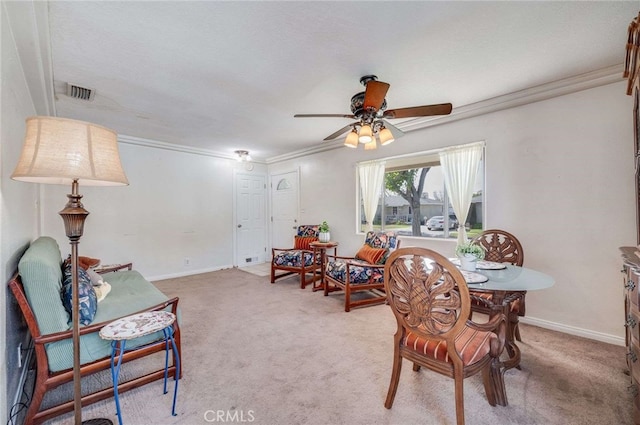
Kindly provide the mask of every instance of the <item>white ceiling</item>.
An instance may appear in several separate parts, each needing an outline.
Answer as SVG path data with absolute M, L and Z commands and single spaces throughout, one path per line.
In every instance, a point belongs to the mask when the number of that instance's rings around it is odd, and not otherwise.
M 104 1 L 64 2 L 53 1 L 48 4 L 51 58 L 56 99 L 54 112 L 59 116 L 94 122 L 115 129 L 119 134 L 216 152 L 227 155 L 238 149 L 248 149 L 254 158 L 267 158 L 318 146 L 324 137 L 351 122 L 341 118 L 292 118 L 295 113 L 350 113 L 350 96 L 363 90 L 358 78 L 369 73 L 392 85 L 386 97 L 389 109 L 445 102 L 451 102 L 455 108 L 519 90 L 623 63 L 628 24 L 638 13 L 640 2 L 239 2 L 108 2 Z M 80 101 L 63 95 L 66 81 L 96 90 L 93 102 Z

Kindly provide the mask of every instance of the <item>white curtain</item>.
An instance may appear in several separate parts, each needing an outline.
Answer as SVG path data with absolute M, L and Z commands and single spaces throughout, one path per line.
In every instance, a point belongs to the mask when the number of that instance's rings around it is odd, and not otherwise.
M 385 164 L 384 160 L 377 162 L 372 162 L 358 165 L 360 183 L 365 216 L 367 223 L 367 231 L 373 230 L 373 222 L 381 193 L 382 185 L 384 180 Z
M 459 223 L 458 230 L 458 244 L 462 244 L 468 242 L 465 225 L 473 194 L 474 187 L 479 165 L 481 160 L 484 143 L 480 142 L 452 148 L 446 149 L 440 152 L 440 160 L 445 180 L 446 187 L 449 198 Z M 444 214 L 448 214 L 445 210 Z

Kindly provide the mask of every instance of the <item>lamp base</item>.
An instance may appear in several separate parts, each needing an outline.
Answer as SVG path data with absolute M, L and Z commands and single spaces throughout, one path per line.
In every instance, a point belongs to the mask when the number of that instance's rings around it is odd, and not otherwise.
M 113 423 L 111 420 L 104 418 L 96 418 L 94 419 L 90 419 L 82 422 L 82 425 L 113 425 Z

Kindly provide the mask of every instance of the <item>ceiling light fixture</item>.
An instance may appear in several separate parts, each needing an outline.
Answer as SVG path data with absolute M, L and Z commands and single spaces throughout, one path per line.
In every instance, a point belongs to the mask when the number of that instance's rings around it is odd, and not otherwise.
M 381 146 L 387 145 L 395 141 L 395 137 L 389 128 L 386 127 L 382 119 L 372 119 L 364 120 L 364 118 L 361 122 L 352 124 L 352 129 L 347 135 L 344 142 L 344 146 L 351 148 L 357 148 L 358 143 L 364 144 L 366 150 L 372 150 L 377 148 L 377 141 L 379 140 Z
M 237 157 L 237 161 L 242 162 L 250 161 L 252 159 L 251 158 L 248 151 L 246 150 L 238 150 L 234 151 Z
M 389 144 L 393 142 L 395 139 L 393 135 L 390 130 L 383 125 L 382 126 L 379 132 L 379 137 L 381 145 L 384 146 Z
M 372 138 L 371 142 L 366 143 L 364 146 L 364 150 L 375 150 L 377 147 L 377 143 L 375 138 Z
M 357 148 L 358 144 L 358 135 L 357 131 L 354 127 L 349 133 L 346 138 L 344 144 L 346 147 L 353 148 Z
M 365 124 L 361 126 L 359 133 L 359 142 L 365 144 L 370 143 L 373 139 L 373 132 L 371 127 L 369 124 Z

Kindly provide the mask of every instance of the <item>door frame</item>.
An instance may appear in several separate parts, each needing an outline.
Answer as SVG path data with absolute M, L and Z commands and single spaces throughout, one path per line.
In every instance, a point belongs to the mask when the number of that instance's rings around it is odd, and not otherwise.
M 301 189 L 301 171 L 299 166 L 292 169 L 279 171 L 278 172 L 270 173 L 268 177 L 269 183 L 268 187 L 269 191 L 268 202 L 269 213 L 268 224 L 269 228 L 268 237 L 268 250 L 270 251 L 273 246 L 273 198 L 272 200 L 274 177 L 291 173 L 296 173 L 297 194 L 296 205 L 296 222 L 300 225 L 300 217 L 301 211 L 300 207 Z

